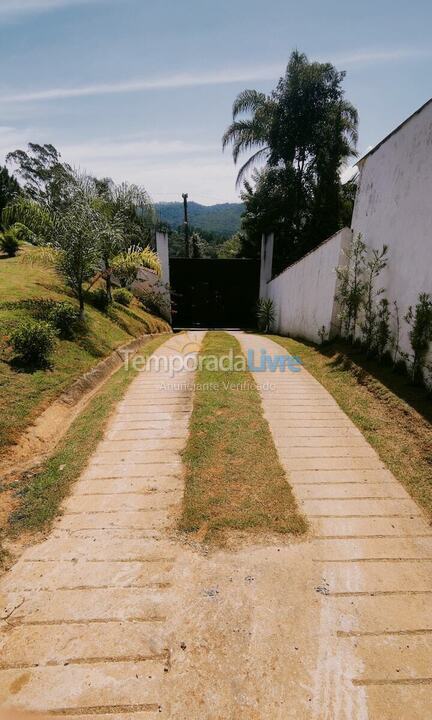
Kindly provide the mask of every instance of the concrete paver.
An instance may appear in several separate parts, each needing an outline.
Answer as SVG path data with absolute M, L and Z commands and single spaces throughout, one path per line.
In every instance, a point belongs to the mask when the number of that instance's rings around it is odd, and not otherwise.
M 0 629 L 0 702 L 15 708 L 49 711 L 51 719 L 152 720 L 165 717 L 177 720 L 419 720 L 429 717 L 432 700 L 432 531 L 423 514 L 324 388 L 303 369 L 298 373 L 256 373 L 263 406 L 282 463 L 301 509 L 310 520 L 311 532 L 300 540 L 240 536 L 235 547 L 207 553 L 173 533 L 183 491 L 183 471 L 180 454 L 186 442 L 193 392 L 193 373 L 183 370 L 174 380 L 164 373 L 143 373 L 129 386 L 90 462 L 64 504 L 64 512 L 45 541 L 30 548 L 0 583 L 2 618 Z M 244 348 L 280 353 L 282 348 L 265 338 L 235 333 Z M 156 352 L 162 354 L 176 353 L 193 340 L 198 348 L 201 334 L 171 339 Z
M 310 718 L 323 720 L 388 720 L 392 719 L 415 720 L 428 717 L 432 706 L 432 531 L 419 508 L 385 467 L 360 433 L 324 389 L 305 369 L 298 372 L 256 373 L 265 414 L 273 434 L 280 458 L 301 508 L 312 524 L 313 555 L 321 577 L 319 588 L 320 602 L 319 639 L 314 668 L 314 691 Z M 280 346 L 266 338 L 234 333 L 245 351 L 265 349 L 271 356 L 283 352 Z M 263 389 L 266 383 L 272 385 L 272 391 Z
M 171 610 L 171 574 L 180 547 L 166 536 L 161 540 L 161 531 L 172 524 L 172 514 L 180 505 L 182 488 L 180 452 L 185 445 L 193 388 L 174 392 L 160 387 L 172 381 L 168 372 L 148 371 L 137 376 L 116 409 L 105 435 L 64 505 L 62 516 L 45 542 L 29 548 L 1 582 L 0 669 L 0 702 L 10 707 L 46 711 L 53 717 L 141 718 L 170 717 L 164 687 L 170 660 L 167 623 Z M 164 356 L 181 353 L 185 337 L 170 338 L 155 354 Z M 187 384 L 194 378 L 192 372 L 184 371 L 175 379 Z M 202 334 L 191 334 L 187 340 L 199 346 Z

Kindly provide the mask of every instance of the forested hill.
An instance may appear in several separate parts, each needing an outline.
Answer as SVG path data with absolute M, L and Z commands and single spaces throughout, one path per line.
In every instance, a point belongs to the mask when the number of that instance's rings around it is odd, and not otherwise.
M 229 237 L 240 229 L 240 218 L 245 206 L 241 203 L 226 203 L 207 206 L 194 202 L 188 202 L 189 222 L 191 226 L 207 231 L 217 233 L 223 236 Z M 169 202 L 167 203 L 156 203 L 155 206 L 161 221 L 166 223 L 175 228 L 183 223 L 183 202 Z

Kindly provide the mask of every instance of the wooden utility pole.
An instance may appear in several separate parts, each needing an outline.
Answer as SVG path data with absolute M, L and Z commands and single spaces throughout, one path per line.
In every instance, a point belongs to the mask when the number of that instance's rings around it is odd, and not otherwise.
M 189 240 L 189 233 L 188 210 L 188 196 L 187 192 L 182 194 L 184 209 L 184 226 L 185 248 L 185 254 L 188 259 L 190 257 Z

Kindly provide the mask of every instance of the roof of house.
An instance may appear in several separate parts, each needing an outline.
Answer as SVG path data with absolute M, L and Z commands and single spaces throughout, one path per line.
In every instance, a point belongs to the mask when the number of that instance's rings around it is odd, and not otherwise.
M 366 158 L 374 153 L 388 140 L 394 135 L 403 127 L 414 117 L 424 110 L 428 105 L 432 103 L 432 97 L 408 117 L 393 130 L 387 135 L 377 144 L 357 161 L 356 165 L 359 166 L 363 163 Z

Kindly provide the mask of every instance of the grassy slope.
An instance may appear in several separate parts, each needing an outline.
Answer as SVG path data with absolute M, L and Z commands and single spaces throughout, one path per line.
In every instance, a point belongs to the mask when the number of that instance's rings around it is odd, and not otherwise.
M 21 530 L 39 530 L 49 524 L 58 513 L 60 503 L 68 493 L 71 485 L 81 474 L 97 444 L 101 440 L 110 415 L 116 404 L 123 396 L 128 385 L 138 372 L 131 366 L 127 371 L 123 366 L 112 376 L 84 410 L 72 424 L 65 436 L 60 442 L 53 456 L 45 462 L 40 471 L 17 489 L 18 507 L 16 507 L 10 519 L 9 532 L 16 534 Z M 153 338 L 146 343 L 140 353 L 142 357 L 150 356 L 167 338 L 162 336 Z
M 430 399 L 422 388 L 413 387 L 405 376 L 396 373 L 389 367 L 381 365 L 375 361 L 365 358 L 364 354 L 340 342 L 321 347 L 286 338 L 274 336 L 270 337 L 291 353 L 300 357 L 306 367 L 333 396 L 341 407 L 362 432 L 384 462 L 417 502 L 421 505 L 432 519 L 432 405 Z
M 18 321 L 30 316 L 28 310 L 20 306 L 20 301 L 32 298 L 52 298 L 58 300 L 72 300 L 53 271 L 24 264 L 18 258 L 6 259 L 2 257 L 0 261 L 0 455 L 15 441 L 26 426 L 56 397 L 78 377 L 117 347 L 144 333 L 167 331 L 169 327 L 164 321 L 147 313 L 136 306 L 126 309 L 116 305 L 107 316 L 91 307 L 87 308 L 87 329 L 72 341 L 66 340 L 58 341 L 51 369 L 28 372 L 21 371 L 11 363 L 12 357 L 7 344 L 7 337 Z
M 186 467 L 186 480 L 183 513 L 180 524 L 181 529 L 188 531 L 200 531 L 200 536 L 229 528 L 242 529 L 256 529 L 297 534 L 306 530 L 306 523 L 298 511 L 289 485 L 279 462 L 268 425 L 263 416 L 260 398 L 252 376 L 249 372 L 212 372 L 204 369 L 197 372 L 194 408 L 190 425 L 190 436 L 183 457 Z M 205 337 L 201 355 L 224 355 L 232 348 L 236 355 L 241 355 L 240 346 L 234 338 L 223 332 L 212 332 Z M 225 384 L 247 383 L 243 388 L 225 388 Z M 207 382 L 218 387 L 205 388 Z

